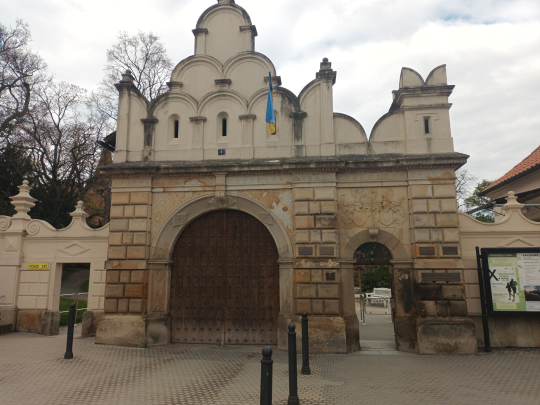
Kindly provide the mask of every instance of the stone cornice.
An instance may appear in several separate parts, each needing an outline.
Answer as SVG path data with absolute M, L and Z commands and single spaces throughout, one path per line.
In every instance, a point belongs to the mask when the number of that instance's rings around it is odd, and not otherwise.
M 190 121 L 195 123 L 206 122 L 208 118 L 199 116 L 197 117 L 189 117 Z
M 448 154 L 401 155 L 359 155 L 325 158 L 290 158 L 273 161 L 263 160 L 226 161 L 143 162 L 114 164 L 101 168 L 100 172 L 110 177 L 118 178 L 129 177 L 168 176 L 175 177 L 199 175 L 207 175 L 218 171 L 225 172 L 231 175 L 253 175 L 286 174 L 301 172 L 329 172 L 333 173 L 350 172 L 370 172 L 419 170 L 448 168 L 457 169 L 467 162 L 468 156 L 460 153 L 450 153 Z
M 255 25 L 247 25 L 245 26 L 240 26 L 240 31 L 244 32 L 245 31 L 250 31 L 252 32 L 254 36 L 258 36 L 258 33 Z
M 197 29 L 193 29 L 192 31 L 195 36 L 196 36 L 200 34 L 206 34 L 208 33 L 208 29 L 204 28 L 201 28 Z

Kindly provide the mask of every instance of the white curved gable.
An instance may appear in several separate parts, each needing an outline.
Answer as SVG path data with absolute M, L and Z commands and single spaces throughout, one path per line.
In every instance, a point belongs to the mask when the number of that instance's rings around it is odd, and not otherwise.
M 396 107 L 376 125 L 376 132 L 369 141 L 363 128 L 354 118 L 333 112 L 333 88 L 337 75 L 327 58 L 323 59 L 319 70 L 298 96 L 281 86 L 281 80 L 271 59 L 255 51 L 255 41 L 257 30 L 246 11 L 231 0 L 220 0 L 201 14 L 194 30 L 195 53 L 178 64 L 172 73 L 169 85 L 170 91 L 149 103 L 134 88 L 128 72 L 117 86 L 120 94 L 115 163 L 147 161 L 188 161 L 230 159 L 254 159 L 400 153 L 427 153 L 433 144 L 447 152 L 453 149 L 449 128 L 447 100 L 449 94 L 436 94 L 431 98 L 425 96 L 434 87 L 440 93 L 446 85 L 446 70 L 444 66 L 434 70 L 426 82 L 412 69 L 403 69 L 399 92 L 403 92 L 406 110 Z M 277 134 L 269 135 L 266 119 L 269 73 L 273 76 L 275 114 L 277 122 Z M 423 120 L 418 114 L 432 117 L 435 140 L 428 139 L 422 134 Z M 412 98 L 417 88 L 422 88 L 422 98 Z M 433 113 L 434 107 L 444 110 Z M 422 110 L 419 114 L 411 110 Z

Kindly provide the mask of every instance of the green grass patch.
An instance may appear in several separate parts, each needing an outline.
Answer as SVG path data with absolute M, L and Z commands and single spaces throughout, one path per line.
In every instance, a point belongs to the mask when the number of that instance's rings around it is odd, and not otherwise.
M 81 323 L 84 312 L 86 312 L 87 305 L 87 301 L 79 300 L 79 309 L 85 308 L 85 311 L 77 311 L 76 324 Z M 74 302 L 71 298 L 60 298 L 60 306 L 59 304 L 60 311 L 68 311 L 70 308 L 70 304 Z M 62 313 L 60 319 L 60 326 L 68 326 L 69 313 Z

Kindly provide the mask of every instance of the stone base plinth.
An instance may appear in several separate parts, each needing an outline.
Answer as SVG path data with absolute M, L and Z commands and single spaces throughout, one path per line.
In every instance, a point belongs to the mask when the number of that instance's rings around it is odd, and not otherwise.
M 59 335 L 60 311 L 29 310 L 19 310 L 17 316 L 17 321 L 16 330 L 19 332 L 35 333 L 47 336 Z
M 100 322 L 104 319 L 105 315 L 103 311 L 87 311 L 83 314 L 81 335 L 83 338 L 95 336 Z
M 17 322 L 18 310 L 17 306 L 1 306 L 0 309 L 0 326 L 9 325 L 11 324 L 13 328 L 13 332 L 15 330 Z
M 140 347 L 147 347 L 146 327 L 147 323 L 147 317 L 142 315 L 106 315 L 99 324 L 96 334 L 96 344 L 102 344 L 119 346 Z
M 394 328 L 396 340 L 396 347 L 398 351 L 413 353 L 418 353 L 417 340 L 417 321 L 416 317 L 412 318 L 402 317 L 396 317 L 394 321 Z
M 474 322 L 468 318 L 417 318 L 418 353 L 430 355 L 462 355 L 477 354 L 476 330 Z
M 357 316 L 345 317 L 325 317 L 309 316 L 309 351 L 313 354 L 340 354 L 352 352 L 360 350 L 359 339 L 359 326 Z M 288 346 L 288 325 L 293 322 L 296 326 L 297 340 L 297 352 L 301 353 L 302 344 L 301 317 L 297 316 L 292 316 L 280 315 L 278 322 L 278 349 L 283 350 L 287 350 Z

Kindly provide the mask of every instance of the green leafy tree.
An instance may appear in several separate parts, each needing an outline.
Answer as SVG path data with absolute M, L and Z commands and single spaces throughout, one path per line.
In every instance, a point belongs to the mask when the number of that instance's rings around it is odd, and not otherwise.
M 481 196 L 480 193 L 486 188 L 494 182 L 484 179 L 476 186 L 471 196 L 468 197 L 464 200 L 467 210 L 471 210 L 489 203 L 492 201 L 489 197 Z M 495 222 L 494 217 L 493 211 L 488 209 L 486 210 L 482 210 L 472 214 L 474 218 L 482 222 L 491 223 Z
M 362 293 L 371 292 L 376 288 L 391 288 L 389 266 L 362 266 L 360 270 L 361 275 Z

